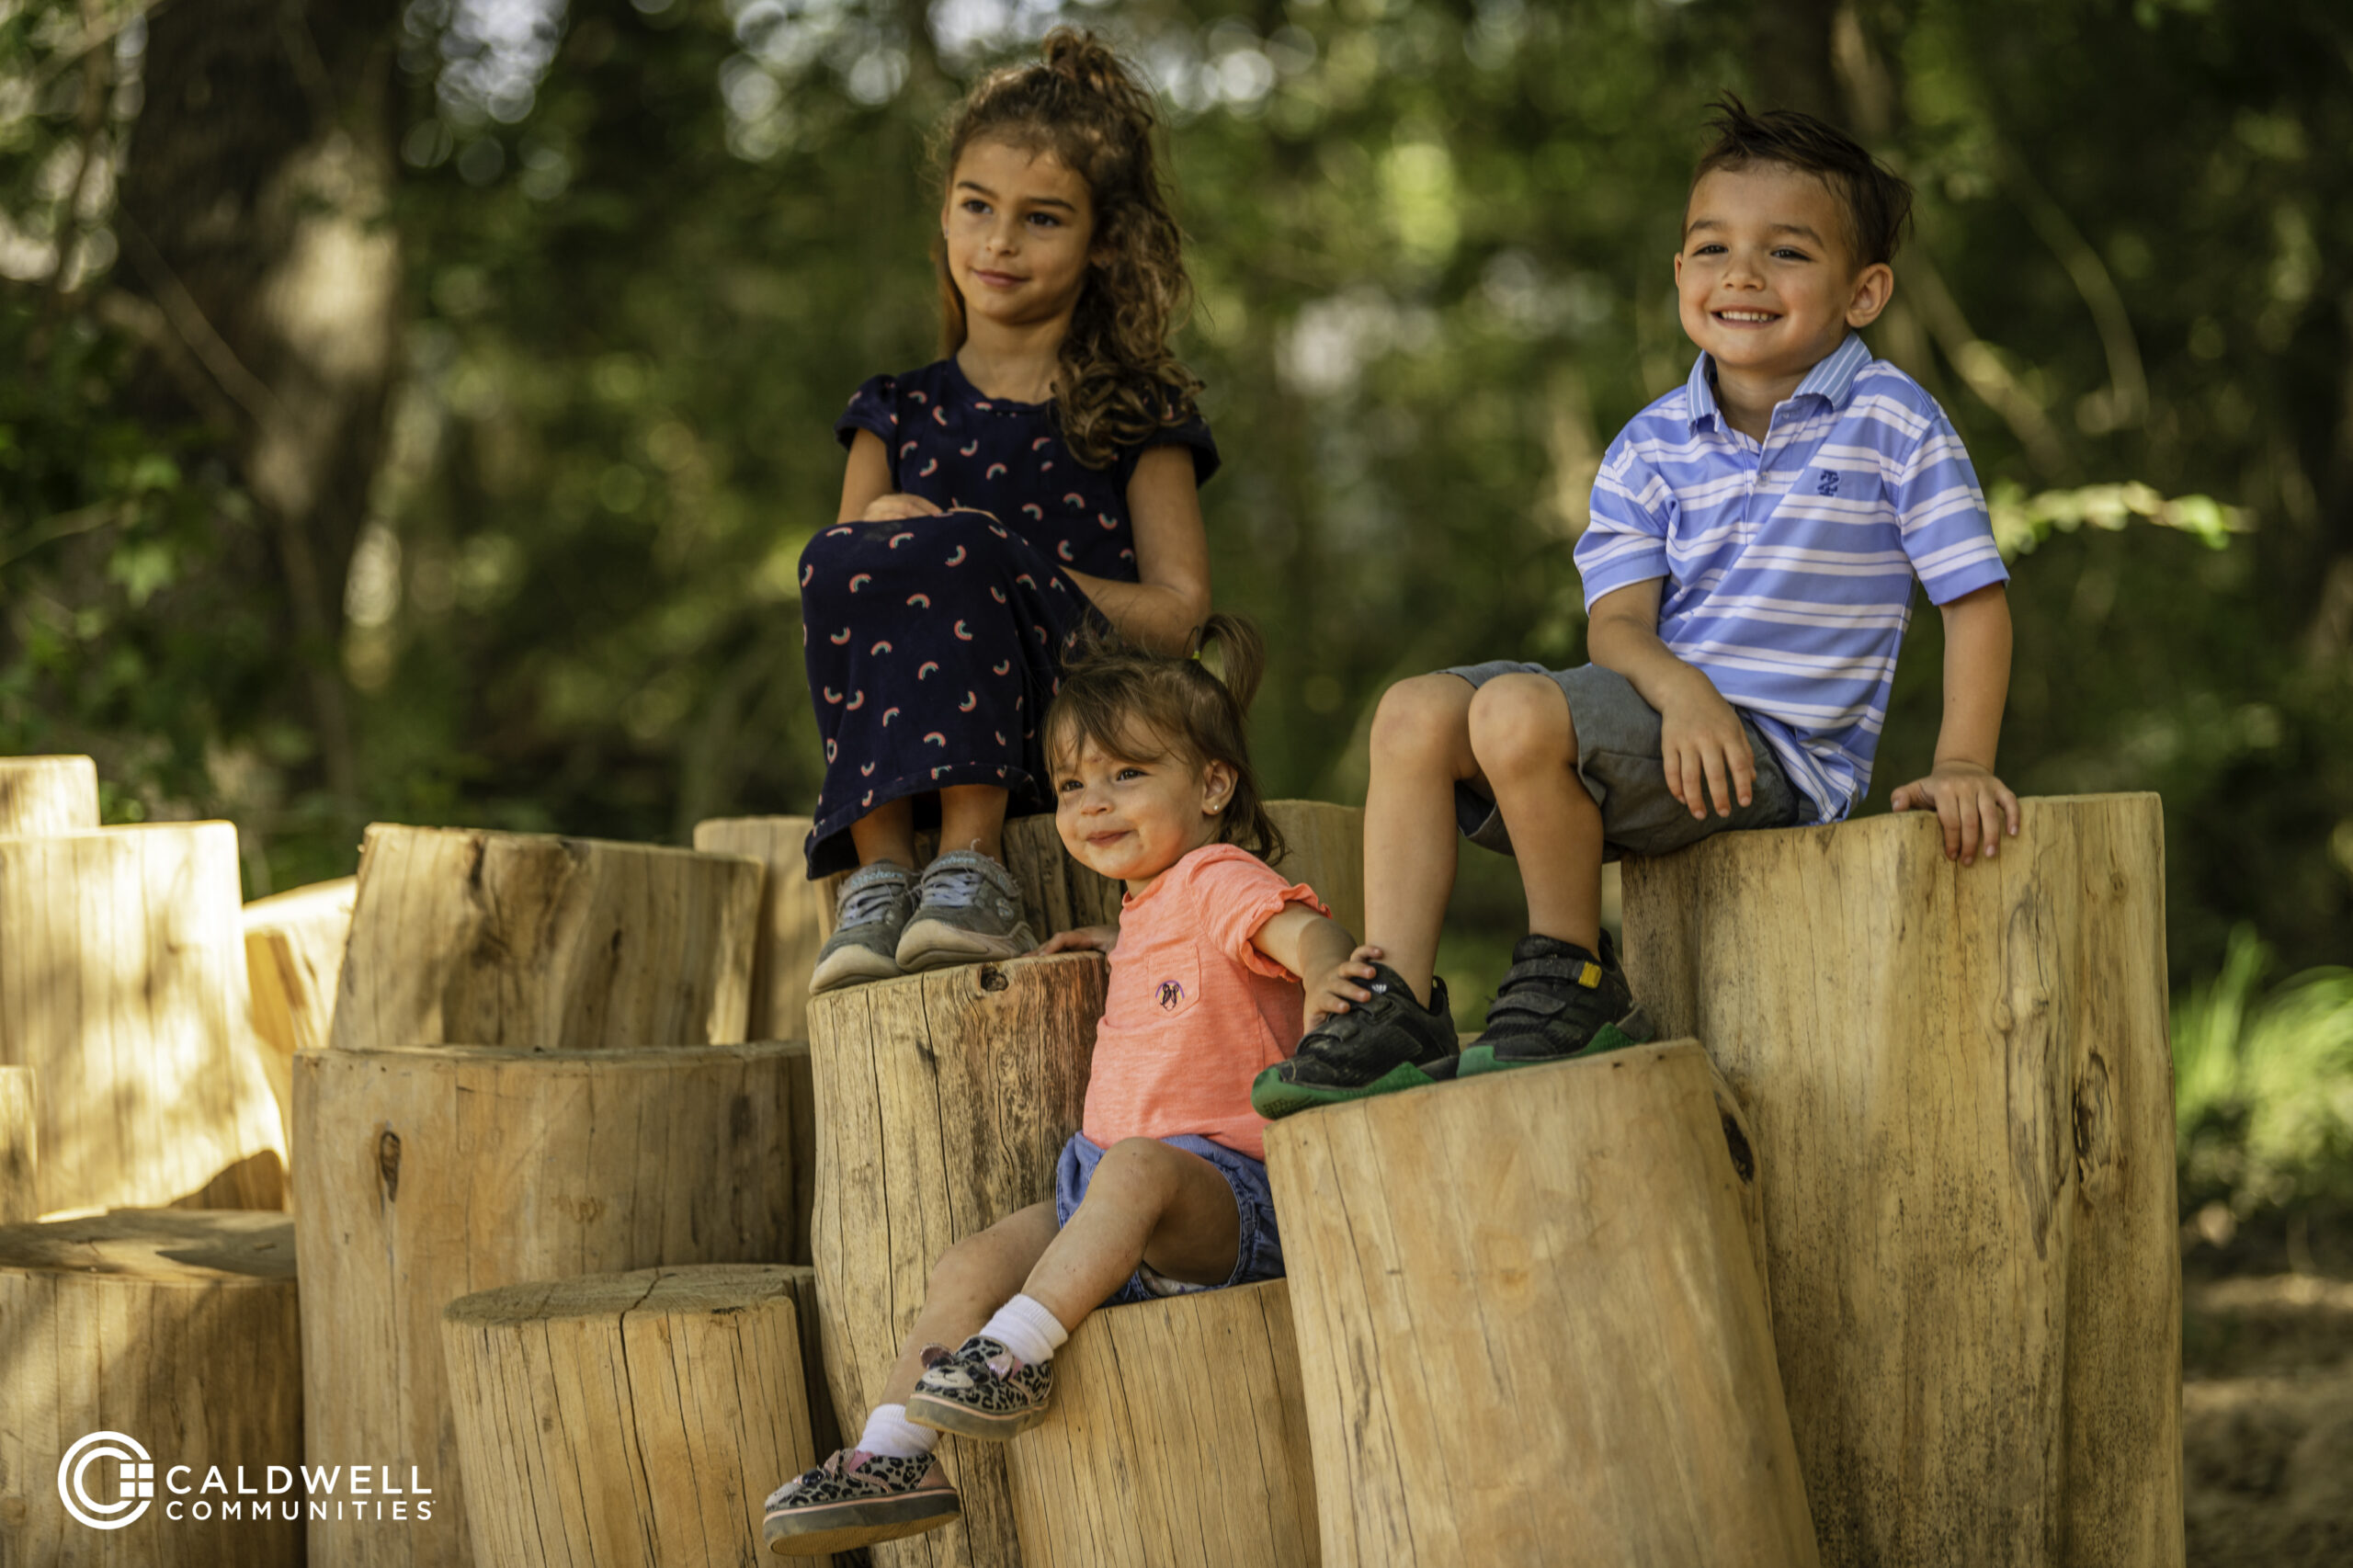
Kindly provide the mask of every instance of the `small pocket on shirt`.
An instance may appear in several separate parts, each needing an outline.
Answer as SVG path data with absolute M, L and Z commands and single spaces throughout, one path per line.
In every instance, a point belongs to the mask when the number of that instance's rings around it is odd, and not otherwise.
M 1175 945 L 1154 958 L 1154 966 L 1147 973 L 1150 1017 L 1164 1020 L 1182 1015 L 1193 1007 L 1199 999 L 1201 988 L 1201 961 L 1197 942 Z

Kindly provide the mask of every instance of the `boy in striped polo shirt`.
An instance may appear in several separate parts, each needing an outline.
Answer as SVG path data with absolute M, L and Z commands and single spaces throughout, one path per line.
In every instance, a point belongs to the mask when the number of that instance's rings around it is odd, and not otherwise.
M 1639 1041 L 1651 1033 L 1600 924 L 1600 867 L 1618 852 L 1665 854 L 1716 831 L 1842 820 L 1866 790 L 1915 580 L 1940 608 L 1946 633 L 1944 716 L 1932 770 L 1893 791 L 1894 810 L 1934 809 L 1942 821 L 1948 857 L 1966 866 L 2019 828 L 2017 798 L 1992 772 L 2012 652 L 2003 566 L 1966 450 L 1935 401 L 1854 335 L 1884 311 L 1894 287 L 1890 260 L 1910 210 L 1910 187 L 1840 131 L 1802 113 L 1753 114 L 1727 94 L 1691 187 L 1676 273 L 1682 325 L 1701 351 L 1686 383 L 1645 408 L 1611 444 L 1593 489 L 1590 526 L 1575 550 L 1588 608 L 1590 665 L 1559 672 L 1509 660 L 1463 666 L 1403 682 L 1384 696 L 1375 722 L 1366 824 L 1367 943 L 1326 983 L 1357 1004 L 1324 1021 L 1254 1086 L 1263 1115 Z M 1457 826 L 1474 841 L 1518 858 L 1530 920 L 1476 1046 L 1462 1054 L 1434 960 L 1457 861 Z

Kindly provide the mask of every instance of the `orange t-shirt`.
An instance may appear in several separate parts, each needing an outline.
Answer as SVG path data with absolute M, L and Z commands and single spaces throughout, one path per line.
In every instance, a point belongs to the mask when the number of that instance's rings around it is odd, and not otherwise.
M 1082 1126 L 1087 1139 L 1103 1147 L 1130 1136 L 1201 1135 L 1256 1160 L 1264 1160 L 1263 1119 L 1250 1108 L 1250 1084 L 1261 1070 L 1290 1056 L 1302 1033 L 1303 993 L 1301 979 L 1253 946 L 1252 938 L 1267 920 L 1294 902 L 1328 915 L 1309 886 L 1290 884 L 1259 859 L 1233 845 L 1215 844 L 1189 852 L 1138 895 L 1123 898 L 1119 939 L 1111 953 L 1105 1014 L 1097 1030 Z

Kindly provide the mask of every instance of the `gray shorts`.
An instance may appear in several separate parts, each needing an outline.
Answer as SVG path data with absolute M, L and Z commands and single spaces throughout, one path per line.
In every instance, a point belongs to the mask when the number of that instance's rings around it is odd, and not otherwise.
M 1605 857 L 1667 854 L 1722 830 L 1790 826 L 1810 812 L 1810 802 L 1792 787 L 1762 733 L 1745 712 L 1740 713 L 1756 767 L 1751 803 L 1720 818 L 1711 804 L 1704 817 L 1696 819 L 1666 789 L 1662 756 L 1662 720 L 1622 675 L 1594 664 L 1557 672 L 1529 662 L 1493 661 L 1443 670 L 1478 687 L 1501 674 L 1526 673 L 1546 676 L 1561 687 L 1568 701 L 1577 739 L 1579 775 L 1603 813 Z M 1512 853 L 1506 825 L 1491 797 L 1471 785 L 1458 784 L 1455 794 L 1458 824 L 1471 841 L 1502 853 Z

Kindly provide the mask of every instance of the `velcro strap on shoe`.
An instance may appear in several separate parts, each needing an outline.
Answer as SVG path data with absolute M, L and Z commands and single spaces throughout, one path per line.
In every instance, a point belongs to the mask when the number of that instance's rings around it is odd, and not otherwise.
M 1540 991 L 1524 991 L 1499 995 L 1487 1010 L 1491 1029 L 1494 1020 L 1500 1015 L 1524 1013 L 1548 1018 L 1563 1012 L 1569 1005 L 1566 999 Z
M 1551 980 L 1570 983 L 1587 990 L 1598 990 L 1605 973 L 1597 962 L 1555 958 L 1536 958 L 1513 964 L 1503 978 L 1501 988 L 1508 992 L 1517 983 L 1526 980 Z

